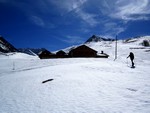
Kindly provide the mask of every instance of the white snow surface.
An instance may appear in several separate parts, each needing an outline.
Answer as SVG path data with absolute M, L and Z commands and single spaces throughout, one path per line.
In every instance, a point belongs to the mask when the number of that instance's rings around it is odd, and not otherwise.
M 118 57 L 114 62 L 114 48 L 115 42 L 107 42 L 91 43 L 87 45 L 100 52 L 102 50 L 111 56 L 107 59 L 103 58 L 73 58 L 55 59 L 51 59 L 41 60 L 36 57 L 31 56 L 20 53 L 16 53 L 8 56 L 0 55 L 0 113 L 150 113 L 150 49 L 149 47 L 140 49 L 131 49 L 129 48 L 140 47 L 142 46 L 134 43 L 124 43 L 123 44 L 121 40 L 118 44 Z M 130 68 L 131 63 L 129 59 L 126 58 L 131 50 L 135 55 L 135 64 L 136 68 Z M 48 79 L 54 79 L 43 84 L 41 82 Z

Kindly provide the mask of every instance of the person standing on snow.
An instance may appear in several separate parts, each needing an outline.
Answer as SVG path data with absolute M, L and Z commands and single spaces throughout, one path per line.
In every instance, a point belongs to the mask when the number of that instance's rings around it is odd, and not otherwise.
M 133 63 L 134 57 L 134 55 L 131 51 L 129 55 L 127 58 L 129 58 L 129 56 L 132 63 L 132 67 L 134 67 L 134 61 Z

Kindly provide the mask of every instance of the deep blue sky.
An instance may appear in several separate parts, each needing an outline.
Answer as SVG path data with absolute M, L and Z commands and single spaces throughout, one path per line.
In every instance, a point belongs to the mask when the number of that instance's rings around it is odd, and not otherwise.
M 92 36 L 93 34 L 110 38 L 114 38 L 117 34 L 119 38 L 124 38 L 145 35 L 150 35 L 150 0 L 0 0 L 0 34 L 17 48 L 45 48 L 52 51 L 65 48 L 69 46 L 79 44 L 85 42 L 88 38 Z

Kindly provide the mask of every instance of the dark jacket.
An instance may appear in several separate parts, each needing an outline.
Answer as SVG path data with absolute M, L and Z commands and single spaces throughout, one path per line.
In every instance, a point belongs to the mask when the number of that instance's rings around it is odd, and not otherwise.
M 130 57 L 131 60 L 134 60 L 134 55 L 131 51 L 129 55 L 127 58 Z

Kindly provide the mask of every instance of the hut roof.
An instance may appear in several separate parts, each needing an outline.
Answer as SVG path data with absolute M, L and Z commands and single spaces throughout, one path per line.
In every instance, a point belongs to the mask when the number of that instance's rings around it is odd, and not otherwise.
M 51 54 L 51 52 L 45 49 L 45 50 L 40 51 L 39 54 L 39 55 L 44 53 Z
M 66 54 L 63 50 L 59 50 L 61 51 L 56 52 L 56 55 L 62 54 L 61 55 L 63 54 L 64 56 Z
M 83 50 L 87 49 L 93 51 L 97 53 L 97 51 L 85 45 L 80 45 L 82 46 L 79 46 L 75 48 L 74 48 L 70 51 L 78 50 L 79 49 Z

